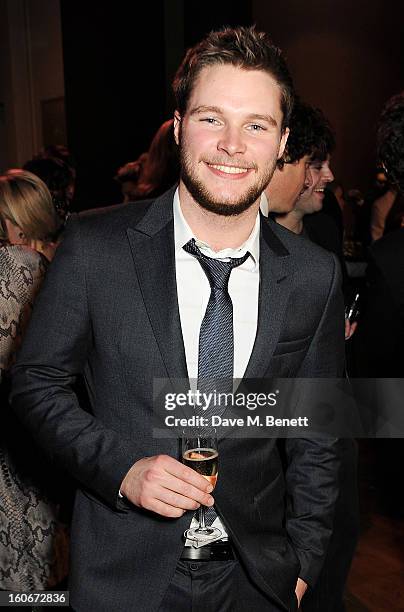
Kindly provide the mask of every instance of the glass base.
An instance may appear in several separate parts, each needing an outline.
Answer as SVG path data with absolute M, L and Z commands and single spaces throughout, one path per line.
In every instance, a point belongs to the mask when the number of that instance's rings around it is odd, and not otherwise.
M 222 531 L 219 529 L 214 527 L 210 527 L 200 528 L 198 527 L 196 528 L 189 529 L 184 532 L 184 536 L 191 541 L 204 542 L 208 542 L 212 540 L 216 540 L 222 535 Z

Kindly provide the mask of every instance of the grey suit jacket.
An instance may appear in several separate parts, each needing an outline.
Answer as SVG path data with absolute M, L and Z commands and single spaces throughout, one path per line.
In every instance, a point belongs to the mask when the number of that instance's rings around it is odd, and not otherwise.
M 126 472 L 139 458 L 164 453 L 178 457 L 178 442 L 153 438 L 151 425 L 153 377 L 187 378 L 176 288 L 171 190 L 156 200 L 118 207 L 99 215 L 82 216 L 72 221 L 43 286 L 14 372 L 13 403 L 18 414 L 53 460 L 65 466 L 81 484 L 75 503 L 71 540 L 71 603 L 76 610 L 157 612 L 183 547 L 182 534 L 190 522 L 190 512 L 173 521 L 132 506 L 119 504 L 117 492 Z M 298 574 L 313 585 L 319 574 L 332 528 L 332 515 L 337 493 L 338 447 L 336 440 L 321 441 L 297 439 L 286 441 L 287 470 L 283 468 L 277 440 L 224 439 L 220 447 L 220 477 L 215 493 L 216 506 L 253 581 L 269 595 L 276 609 L 293 609 L 293 592 Z M 342 375 L 344 362 L 343 313 L 339 268 L 334 256 L 268 220 L 261 220 L 259 329 L 245 376 L 252 378 L 279 376 L 329 377 Z M 78 374 L 84 373 L 91 407 L 84 411 L 71 387 Z

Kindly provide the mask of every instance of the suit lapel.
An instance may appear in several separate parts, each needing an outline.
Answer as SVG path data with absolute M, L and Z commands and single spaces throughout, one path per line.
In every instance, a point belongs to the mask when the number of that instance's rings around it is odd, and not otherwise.
M 176 284 L 173 215 L 172 206 L 174 190 L 171 190 L 153 202 L 142 219 L 127 230 L 127 234 L 140 287 L 146 310 L 168 374 L 171 379 L 178 378 L 188 378 L 179 312 Z
M 251 356 L 245 374 L 244 378 L 261 378 L 267 371 L 280 334 L 285 309 L 291 288 L 292 273 L 289 253 L 272 229 L 268 220 L 261 216 L 260 263 L 260 283 L 258 321 L 256 338 Z

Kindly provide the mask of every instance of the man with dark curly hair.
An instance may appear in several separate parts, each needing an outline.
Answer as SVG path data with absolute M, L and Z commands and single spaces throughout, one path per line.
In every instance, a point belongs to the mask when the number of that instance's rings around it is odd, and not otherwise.
M 327 165 L 329 153 L 334 148 L 334 139 L 332 131 L 328 128 L 328 124 L 320 111 L 297 99 L 290 119 L 290 132 L 283 157 L 277 162 L 277 167 L 271 180 L 265 191 L 265 195 L 269 202 L 267 207 L 270 212 L 282 215 L 286 215 L 294 210 L 296 203 L 306 190 L 312 187 L 314 183 L 310 169 L 319 163 Z M 266 209 L 264 197 L 263 213 Z M 278 220 L 284 218 L 280 216 Z
M 309 105 L 300 103 L 291 118 L 291 131 L 287 145 L 288 157 L 291 153 L 294 160 L 305 147 L 308 152 L 308 170 L 304 187 L 293 202 L 286 203 L 286 199 L 290 190 L 290 177 L 277 171 L 267 189 L 267 193 L 271 196 L 270 211 L 276 213 L 276 221 L 294 233 L 304 235 L 320 246 L 335 253 L 341 266 L 344 286 L 347 280 L 347 271 L 343 255 L 342 234 L 338 222 L 338 215 L 341 214 L 338 204 L 326 187 L 334 178 L 330 165 L 331 155 L 335 147 L 335 139 L 334 132 L 328 120 L 320 109 Z M 346 338 L 351 337 L 356 328 L 356 323 L 352 326 L 346 325 Z M 289 174 L 293 175 L 293 169 L 289 169 Z M 325 205 L 328 211 L 322 210 Z M 302 158 L 299 163 L 303 162 Z
M 334 178 L 329 165 L 331 154 L 335 146 L 335 140 L 333 132 L 326 118 L 319 109 L 306 105 L 302 105 L 298 115 L 299 123 L 298 123 L 300 139 L 297 144 L 303 146 L 302 136 L 304 135 L 306 144 L 309 148 L 308 162 L 310 181 L 309 188 L 296 197 L 295 206 L 284 215 L 277 217 L 277 222 L 298 234 L 303 233 L 303 219 L 305 215 L 321 210 L 323 204 L 325 185 Z M 293 132 L 293 127 L 291 127 L 291 137 Z

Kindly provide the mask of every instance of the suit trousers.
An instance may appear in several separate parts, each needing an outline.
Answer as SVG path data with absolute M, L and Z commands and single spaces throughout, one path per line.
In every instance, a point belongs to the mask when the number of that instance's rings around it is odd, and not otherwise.
M 223 561 L 185 561 L 179 560 L 174 575 L 158 612 L 222 612 L 244 612 L 249 609 L 256 610 L 260 612 L 278 612 L 282 609 L 274 602 L 250 580 L 239 561 L 235 560 Z M 297 610 L 297 599 L 293 593 L 289 610 Z

